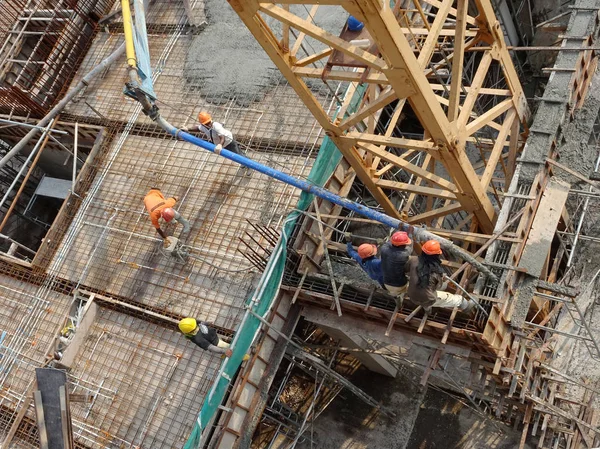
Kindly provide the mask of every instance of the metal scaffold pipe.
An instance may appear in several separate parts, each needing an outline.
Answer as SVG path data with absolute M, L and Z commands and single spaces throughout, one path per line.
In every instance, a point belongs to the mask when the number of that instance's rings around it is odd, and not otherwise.
M 4 167 L 8 161 L 21 152 L 28 143 L 36 134 L 40 132 L 39 128 L 43 128 L 66 107 L 67 104 L 97 76 L 113 63 L 120 58 L 125 50 L 124 42 L 121 46 L 84 76 L 65 96 L 60 102 L 56 104 L 48 114 L 39 121 L 35 128 L 28 132 L 0 161 L 0 169 Z

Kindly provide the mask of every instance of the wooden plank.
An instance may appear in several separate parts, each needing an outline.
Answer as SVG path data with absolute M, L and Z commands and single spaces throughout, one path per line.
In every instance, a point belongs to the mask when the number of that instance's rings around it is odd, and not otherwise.
M 468 6 L 468 0 L 458 0 L 456 12 L 456 33 L 454 42 L 455 54 L 452 65 L 452 75 L 449 100 L 448 117 L 449 121 L 454 121 L 458 118 L 459 112 L 460 97 L 462 89 L 462 81 L 464 57 L 465 40 L 466 36 L 466 22 Z
M 471 136 L 480 129 L 488 124 L 505 112 L 514 107 L 512 97 L 503 101 L 487 111 L 470 122 L 466 127 L 466 135 Z
M 455 120 L 459 129 L 465 127 L 471 114 L 480 90 L 486 77 L 490 65 L 492 61 L 492 55 L 491 51 L 486 51 L 481 60 L 471 83 L 470 89 L 462 106 L 459 117 Z
M 48 438 L 45 422 L 44 412 L 43 408 L 41 391 L 35 390 L 33 393 L 36 417 L 36 421 L 38 426 L 38 430 L 41 449 L 49 449 Z
M 513 108 L 507 114 L 501 129 L 497 137 L 497 140 L 487 161 L 487 165 L 485 170 L 481 177 L 481 183 L 483 187 L 487 187 L 496 169 L 496 167 L 504 149 L 504 142 L 511 129 L 516 116 L 516 112 Z
M 399 182 L 381 179 L 379 179 L 376 184 L 384 189 L 395 190 L 414 193 L 418 195 L 430 196 L 445 199 L 456 200 L 456 195 L 446 190 L 436 189 L 437 188 L 423 187 L 418 185 Z
M 381 70 L 387 66 L 386 62 L 380 58 L 358 47 L 347 42 L 339 37 L 325 31 L 312 23 L 284 10 L 283 8 L 270 4 L 259 4 L 259 10 L 279 21 L 292 27 L 335 49 L 340 51 L 365 64 L 376 69 Z
M 443 207 L 436 209 L 430 210 L 421 214 L 419 214 L 409 218 L 407 221 L 408 223 L 415 224 L 426 222 L 433 219 L 451 214 L 460 210 L 462 210 L 462 204 L 455 202 Z
M 546 257 L 549 251 L 565 204 L 569 193 L 570 186 L 563 182 L 552 179 L 547 185 L 543 194 L 535 216 L 522 254 L 518 264 L 518 268 L 526 269 L 528 273 L 536 278 L 539 277 L 546 261 Z

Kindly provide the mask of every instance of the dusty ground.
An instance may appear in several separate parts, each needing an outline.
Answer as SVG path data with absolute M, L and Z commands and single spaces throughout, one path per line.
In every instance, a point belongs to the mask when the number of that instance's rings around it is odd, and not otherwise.
M 375 412 L 348 392 L 343 392 L 317 420 L 312 431 L 312 445 L 309 439 L 296 447 L 302 449 L 449 449 L 455 448 L 468 449 L 507 449 L 517 447 L 520 435 L 502 424 L 498 424 L 502 431 L 497 430 L 489 420 L 484 419 L 469 408 L 444 393 L 432 388 L 421 390 L 418 384 L 420 374 L 405 370 L 395 379 L 375 374 L 361 368 L 350 380 L 378 400 L 386 407 L 396 412 L 396 417 L 389 418 Z M 534 446 L 525 445 L 529 449 Z

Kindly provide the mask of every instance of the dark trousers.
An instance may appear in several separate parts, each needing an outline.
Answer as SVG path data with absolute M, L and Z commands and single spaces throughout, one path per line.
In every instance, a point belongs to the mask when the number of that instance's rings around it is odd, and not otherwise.
M 228 145 L 224 148 L 239 155 L 241 155 L 241 152 L 237 143 L 235 140 L 232 140 L 229 145 Z

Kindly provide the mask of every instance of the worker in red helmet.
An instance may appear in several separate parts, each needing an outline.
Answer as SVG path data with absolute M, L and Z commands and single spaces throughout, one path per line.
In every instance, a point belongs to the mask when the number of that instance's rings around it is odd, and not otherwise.
M 163 239 L 167 239 L 166 234 L 162 230 L 159 223 L 159 219 L 163 219 L 167 223 L 174 219 L 183 225 L 182 235 L 189 232 L 190 226 L 188 221 L 178 212 L 173 207 L 177 201 L 176 197 L 165 198 L 160 189 L 153 187 L 146 195 L 143 201 L 146 208 L 150 216 L 151 221 L 159 234 Z
M 412 252 L 412 241 L 406 232 L 398 231 L 392 234 L 391 239 L 382 246 L 381 251 L 381 262 L 385 289 L 395 297 L 398 307 L 401 307 L 404 297 L 406 293 L 408 280 L 405 273 L 405 267 Z
M 347 254 L 354 259 L 368 275 L 373 280 L 379 283 L 382 288 L 384 286 L 382 269 L 381 268 L 381 260 L 377 256 L 378 249 L 376 245 L 367 243 L 363 243 L 358 247 L 358 251 L 354 250 L 351 240 L 351 235 L 346 233 L 345 237 L 347 244 Z
M 443 281 L 444 271 L 441 262 L 440 256 L 442 252 L 439 241 L 433 240 L 429 240 L 422 245 L 422 254 L 418 256 L 411 256 L 407 264 L 407 272 L 409 277 L 408 294 L 411 302 L 423 307 L 426 312 L 430 311 L 432 307 L 447 308 L 452 308 L 457 307 L 464 312 L 470 312 L 475 304 L 465 299 L 460 295 L 449 293 L 444 291 L 446 287 Z
M 215 153 L 219 154 L 220 151 L 224 148 L 237 154 L 241 154 L 239 147 L 236 141 L 234 140 L 232 132 L 224 127 L 221 123 L 212 121 L 212 116 L 207 112 L 203 111 L 198 114 L 198 119 L 199 123 L 190 127 L 182 128 L 183 131 L 201 131 L 211 143 L 215 144 Z

